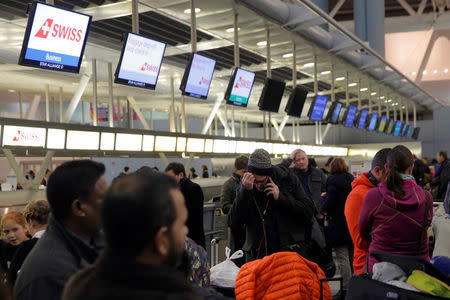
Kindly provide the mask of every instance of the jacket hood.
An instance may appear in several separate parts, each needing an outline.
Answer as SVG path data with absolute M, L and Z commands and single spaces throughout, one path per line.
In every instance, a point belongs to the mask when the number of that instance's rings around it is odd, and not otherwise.
M 378 189 L 381 194 L 387 202 L 392 207 L 401 211 L 416 210 L 421 202 L 420 199 L 423 199 L 423 190 L 416 184 L 415 180 L 409 179 L 404 180 L 403 190 L 405 191 L 405 196 L 398 198 L 394 197 L 394 193 L 388 189 L 386 181 L 385 181 L 378 185 L 379 189 Z
M 367 172 L 362 174 L 359 177 L 354 179 L 352 183 L 352 189 L 354 189 L 358 186 L 366 186 L 370 188 L 376 187 L 375 186 L 367 177 L 368 172 Z

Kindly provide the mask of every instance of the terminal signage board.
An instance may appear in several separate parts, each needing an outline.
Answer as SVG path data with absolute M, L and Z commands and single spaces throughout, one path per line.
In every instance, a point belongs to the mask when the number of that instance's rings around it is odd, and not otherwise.
M 5 125 L 3 129 L 3 140 L 2 142 L 3 146 L 38 147 L 44 147 L 46 140 L 46 129 L 44 128 L 37 127 L 15 126 Z
M 378 122 L 378 113 L 373 113 L 371 116 L 368 127 L 369 132 L 370 131 L 374 131 Z
M 193 97 L 206 99 L 209 91 L 214 70 L 216 61 L 207 57 L 194 53 L 191 58 L 190 62 L 187 67 L 181 83 L 180 88 L 183 94 Z
M 396 136 L 396 137 L 400 135 L 402 128 L 403 123 L 400 121 L 396 121 L 394 131 L 394 136 Z
M 80 68 L 86 42 L 89 27 L 92 17 L 90 16 L 66 10 L 38 2 L 34 2 L 31 10 L 19 60 L 19 64 L 29 66 L 68 72 L 78 73 Z
M 368 114 L 368 110 L 362 110 L 360 114 L 360 115 L 357 128 L 360 129 L 364 129 L 366 125 L 366 122 Z
M 236 68 L 234 74 L 235 75 L 231 78 L 235 80 L 230 81 L 230 84 L 228 88 L 225 96 L 228 104 L 233 104 L 233 105 L 246 107 L 248 102 L 253 85 L 255 77 L 255 73 L 240 68 Z
M 353 127 L 354 125 L 357 112 L 357 106 L 350 105 L 347 111 L 344 124 L 345 127 Z
M 378 133 L 384 133 L 386 128 L 387 120 L 387 116 L 381 116 L 380 123 L 378 129 Z
M 166 44 L 138 35 L 132 33 L 128 33 L 122 52 L 116 72 L 114 82 L 144 88 L 155 89 L 166 46 Z

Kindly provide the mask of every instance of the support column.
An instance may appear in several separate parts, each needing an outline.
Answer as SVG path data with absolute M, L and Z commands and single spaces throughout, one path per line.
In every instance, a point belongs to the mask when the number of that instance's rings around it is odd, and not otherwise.
M 72 98 L 64 116 L 64 121 L 65 123 L 69 123 L 78 104 L 79 104 L 81 97 L 83 94 L 90 79 L 92 72 L 88 71 L 86 71 L 82 76 L 80 79 L 79 86 L 77 90 Z
M 406 116 L 406 123 L 410 124 L 409 123 L 409 110 L 408 101 L 405 101 L 405 106 L 406 110 L 405 108 Z
M 385 53 L 385 48 L 384 37 L 385 33 L 384 26 L 384 19 L 385 7 L 384 0 L 353 0 L 354 8 L 354 23 L 355 33 L 357 37 L 364 41 L 368 41 L 371 47 L 381 55 L 384 57 Z
M 50 120 L 50 112 L 49 95 L 49 84 L 46 84 L 45 87 L 45 113 L 46 122 L 49 122 Z
M 413 126 L 416 127 L 417 113 L 416 109 L 416 105 L 414 102 L 413 107 Z
M 197 50 L 197 41 L 196 22 L 195 2 L 194 0 L 190 0 L 190 8 L 191 12 L 190 16 L 191 26 L 191 46 L 192 52 L 196 52 Z
M 59 89 L 59 120 L 61 124 L 63 121 L 63 89 L 61 86 Z
M 186 133 L 187 117 L 186 118 L 185 107 L 185 98 L 183 94 L 181 97 L 181 131 L 182 133 Z
M 114 114 L 113 110 L 114 105 L 113 90 L 113 82 L 112 63 L 110 62 L 108 62 L 108 78 L 109 96 L 108 111 L 108 115 L 109 127 L 114 127 Z
M 93 125 L 96 126 L 97 126 L 97 120 L 98 122 L 97 113 L 97 103 L 98 99 L 97 94 L 97 72 L 96 59 L 93 59 L 92 62 L 92 73 L 93 79 L 92 77 L 93 87 L 93 100 L 92 104 L 93 108 Z
M 122 113 L 122 109 L 121 104 L 120 97 L 117 97 L 117 105 L 118 115 L 117 113 L 118 119 L 118 127 L 121 127 L 122 125 L 122 117 L 124 117 Z
M 19 100 L 19 115 L 20 119 L 23 119 L 23 109 L 22 98 L 22 94 L 19 90 L 18 94 Z
M 131 2 L 132 8 L 132 31 L 133 33 L 138 34 L 139 32 L 139 18 L 138 5 L 139 1 L 137 0 L 132 0 L 132 4 Z
M 174 79 L 172 78 L 170 79 L 171 95 L 171 103 L 169 113 L 169 126 L 170 132 L 176 132 L 175 119 L 175 99 L 174 92 L 175 94 L 174 87 Z

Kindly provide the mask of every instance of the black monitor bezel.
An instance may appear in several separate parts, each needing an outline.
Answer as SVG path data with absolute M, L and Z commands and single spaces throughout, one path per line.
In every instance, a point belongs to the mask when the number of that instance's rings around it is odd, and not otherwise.
M 60 72 L 75 73 L 79 73 L 81 66 L 88 37 L 92 20 L 92 16 L 74 11 L 58 7 L 45 3 L 34 1 L 31 6 L 28 19 L 24 37 L 18 63 L 20 65 L 42 69 L 56 71 Z M 44 5 L 67 11 L 73 13 L 89 17 L 88 26 L 87 24 L 85 38 L 83 44 L 80 54 L 79 58 L 78 67 L 66 66 L 62 69 L 52 68 L 48 67 L 40 66 L 40 62 L 36 63 L 36 61 L 32 60 L 25 59 L 26 49 L 27 51 L 33 22 L 38 4 Z
M 344 108 L 344 104 L 342 102 L 338 101 L 333 101 L 331 105 L 327 114 L 325 121 L 332 124 L 338 124 L 340 123 L 340 119 L 339 117 L 341 113 L 343 108 Z M 336 106 L 339 104 L 341 104 L 337 121 L 335 122 L 336 123 L 332 122 L 332 117 L 334 114 L 335 109 L 336 111 Z
M 284 81 L 270 78 L 266 78 L 265 83 L 264 81 L 264 86 L 259 99 L 258 104 L 257 104 L 260 111 L 264 111 L 278 113 L 279 111 L 279 106 L 280 108 L 282 98 L 286 88 L 286 82 Z M 270 110 L 260 106 L 262 105 L 262 100 L 266 97 L 267 89 L 269 88 L 268 86 L 270 81 L 279 83 L 283 86 L 281 95 L 280 100 L 278 104 L 278 106 L 276 110 Z
M 413 131 L 412 138 L 412 139 L 417 140 L 419 136 L 421 128 L 422 127 L 415 127 Z
M 256 77 L 256 73 L 239 67 L 234 68 L 234 69 L 228 85 L 227 88 L 225 95 L 226 104 L 227 104 L 239 107 L 247 107 L 253 87 L 255 84 Z M 255 74 L 255 76 L 252 83 L 249 94 L 249 97 L 247 103 L 245 103 L 245 105 L 238 104 L 235 102 L 229 100 L 235 79 L 237 72 L 238 69 Z
M 180 85 L 179 89 L 181 90 L 182 95 L 183 95 L 199 99 L 207 99 L 211 87 L 213 76 L 214 76 L 215 68 L 217 61 L 213 59 L 195 52 L 193 52 L 189 57 L 189 61 L 185 69 Z M 211 77 L 211 81 L 208 87 L 208 92 L 207 90 L 206 96 L 204 96 L 192 93 L 189 93 L 185 91 L 186 86 L 187 82 L 190 72 L 194 56 L 194 55 L 198 55 L 212 60 L 214 61 L 214 68 Z
M 167 44 L 157 40 L 146 37 L 142 35 L 137 34 L 130 32 L 128 32 L 125 36 L 120 57 L 114 75 L 115 76 L 114 83 L 125 85 L 133 87 L 143 88 L 153 90 L 155 90 L 159 77 L 161 71 L 161 67 L 164 59 L 164 54 L 167 47 Z M 118 77 L 119 75 L 120 68 L 122 63 L 128 38 L 130 34 L 154 41 L 165 45 L 164 48 L 163 53 L 159 67 L 158 72 L 155 83 L 154 85 L 143 82 L 144 86 L 129 84 L 129 80 L 122 79 Z

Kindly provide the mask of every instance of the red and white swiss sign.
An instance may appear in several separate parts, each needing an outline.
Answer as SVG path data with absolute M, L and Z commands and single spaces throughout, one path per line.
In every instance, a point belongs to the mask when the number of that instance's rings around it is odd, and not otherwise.
M 16 146 L 44 147 L 45 143 L 46 133 L 46 128 L 31 127 L 19 126 L 15 126 L 5 125 L 3 135 L 3 145 Z
M 89 16 L 61 9 L 51 6 L 38 3 L 36 9 L 34 16 L 28 44 L 28 48 L 44 51 L 50 51 L 53 53 L 78 57 L 82 50 L 90 18 Z

